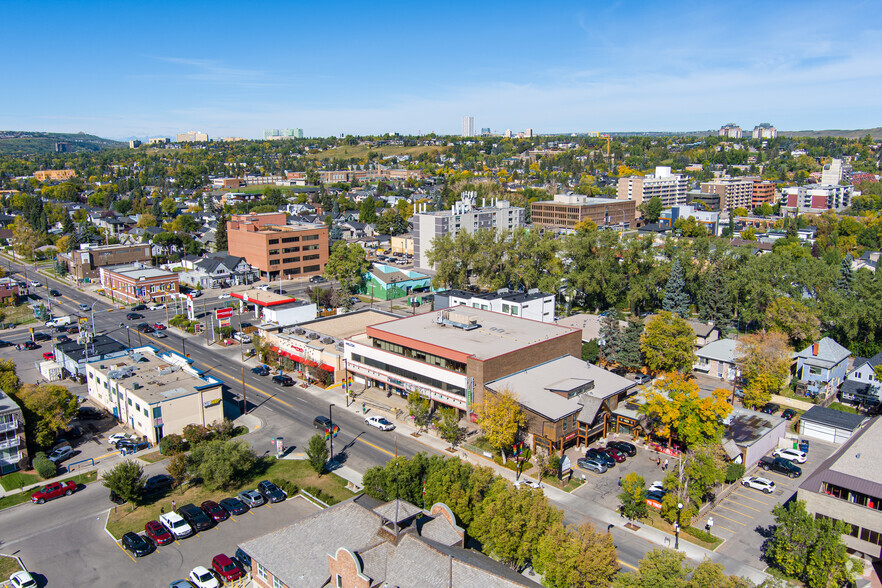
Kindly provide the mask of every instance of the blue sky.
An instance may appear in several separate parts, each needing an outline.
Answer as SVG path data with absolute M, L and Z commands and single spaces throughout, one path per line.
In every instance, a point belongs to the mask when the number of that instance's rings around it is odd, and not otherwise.
M 258 138 L 264 128 L 303 128 L 306 136 L 379 133 L 460 133 L 462 115 L 474 115 L 476 128 L 519 131 L 531 127 L 537 133 L 600 131 L 676 131 L 718 128 L 731 120 L 747 129 L 766 121 L 783 130 L 880 127 L 879 108 L 882 91 L 882 3 L 877 1 L 838 3 L 810 1 L 740 2 L 641 1 L 565 2 L 305 2 L 72 1 L 4 2 L 3 89 L 0 93 L 0 130 L 85 131 L 110 138 L 160 136 L 191 130 L 205 131 L 212 137 L 235 136 Z

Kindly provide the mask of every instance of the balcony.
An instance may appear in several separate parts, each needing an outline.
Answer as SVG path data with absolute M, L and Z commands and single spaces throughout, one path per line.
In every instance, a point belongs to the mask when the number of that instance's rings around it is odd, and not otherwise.
M 18 436 L 0 441 L 0 450 L 5 450 L 18 447 L 21 445 L 21 440 Z
M 18 430 L 19 424 L 17 420 L 12 420 L 14 421 L 0 422 L 0 433 L 3 433 Z

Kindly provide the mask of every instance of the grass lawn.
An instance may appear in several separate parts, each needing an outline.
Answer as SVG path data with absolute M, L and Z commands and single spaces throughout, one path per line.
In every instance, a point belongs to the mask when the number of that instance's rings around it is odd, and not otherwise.
M 553 477 L 543 477 L 542 482 L 543 485 L 550 485 L 567 492 L 571 492 L 576 489 L 582 486 L 583 484 L 582 480 L 574 475 L 568 482 L 564 483 L 564 482 Z
M 163 460 L 168 457 L 163 455 L 158 451 L 156 451 L 151 453 L 139 456 L 137 455 L 138 459 L 145 461 L 152 464 Z
M 246 489 L 254 489 L 259 481 L 265 479 L 279 479 L 290 480 L 301 488 L 316 487 L 340 501 L 350 498 L 355 495 L 346 488 L 346 480 L 333 474 L 316 475 L 306 460 L 277 460 L 269 458 L 261 461 L 263 467 L 258 467 L 253 478 L 242 484 L 228 490 L 210 490 L 198 485 L 189 486 L 185 485 L 153 503 L 133 508 L 127 504 L 116 507 L 112 510 L 107 523 L 107 529 L 114 537 L 119 538 L 128 531 L 143 531 L 145 523 L 156 519 L 163 512 L 170 512 L 172 500 L 178 505 L 192 503 L 197 505 L 206 500 L 219 500 L 226 497 L 233 496 Z
M 22 304 L 14 307 L 4 307 L 2 310 L 3 318 L 0 322 L 7 323 L 11 323 L 18 325 L 33 323 L 37 322 L 32 309 L 26 304 Z
M 14 573 L 22 570 L 16 558 L 7 556 L 0 556 L 0 578 L 8 578 Z
M 674 529 L 673 525 L 669 523 L 661 517 L 660 513 L 654 509 L 650 507 L 650 511 L 649 518 L 642 521 L 641 522 L 674 535 Z M 700 546 L 712 551 L 720 544 L 722 543 L 722 539 L 714 536 L 715 542 L 707 542 L 691 535 L 684 530 L 680 532 L 680 540 L 689 542 Z
M 0 483 L 5 491 L 17 490 L 25 486 L 38 483 L 40 482 L 40 478 L 35 474 L 31 474 L 20 472 L 13 472 L 0 477 Z
M 836 402 L 830 404 L 829 408 L 843 412 L 853 414 L 858 414 L 858 410 L 851 406 Z
M 319 152 L 314 152 L 307 155 L 307 159 L 313 159 L 324 160 L 340 158 L 343 159 L 352 159 L 350 158 L 362 159 L 366 158 L 369 152 L 376 152 L 382 156 L 393 155 L 409 155 L 414 158 L 424 153 L 433 153 L 437 154 L 445 151 L 446 148 L 430 146 L 415 146 L 411 147 L 397 146 L 383 146 L 371 148 L 365 145 L 358 145 L 350 146 L 346 145 Z
M 0 499 L 0 510 L 26 502 L 30 500 L 31 491 L 25 491 L 5 496 Z M 97 480 L 97 472 L 92 471 L 82 474 L 80 474 L 61 480 L 62 482 L 70 480 L 78 484 L 87 484 Z

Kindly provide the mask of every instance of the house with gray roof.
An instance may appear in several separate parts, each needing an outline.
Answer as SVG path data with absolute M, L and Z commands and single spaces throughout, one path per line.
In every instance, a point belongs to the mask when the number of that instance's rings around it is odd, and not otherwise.
M 800 416 L 799 427 L 799 432 L 801 436 L 811 437 L 832 443 L 840 444 L 848 440 L 867 421 L 867 417 L 820 406 L 814 406 Z
M 849 359 L 852 353 L 829 337 L 826 337 L 793 355 L 797 362 L 796 376 L 799 380 L 798 389 L 804 390 L 806 395 L 825 398 L 834 393 L 845 379 Z
M 181 282 L 194 287 L 212 288 L 233 285 L 251 284 L 259 278 L 259 270 L 253 267 L 242 257 L 229 255 L 226 251 L 208 254 L 200 258 L 195 256 L 188 256 L 179 264 L 186 269 L 179 274 Z
M 737 355 L 737 340 L 725 338 L 713 341 L 705 345 L 696 351 L 697 360 L 693 367 L 693 371 L 731 382 L 736 378 L 738 371 L 736 363 Z
M 882 393 L 882 380 L 876 377 L 875 369 L 882 364 L 882 352 L 870 358 L 854 358 L 852 369 L 846 374 L 846 379 L 839 388 L 839 399 L 844 402 L 857 405 L 870 406 L 879 404 Z
M 276 531 L 240 544 L 241 549 L 251 557 L 254 585 L 263 588 L 371 588 L 385 586 L 404 588 L 466 588 L 488 586 L 507 588 L 539 586 L 532 581 L 481 553 L 464 547 L 466 533 L 457 523 L 448 505 L 437 503 L 427 511 L 400 499 L 382 503 L 363 495 L 331 507 Z

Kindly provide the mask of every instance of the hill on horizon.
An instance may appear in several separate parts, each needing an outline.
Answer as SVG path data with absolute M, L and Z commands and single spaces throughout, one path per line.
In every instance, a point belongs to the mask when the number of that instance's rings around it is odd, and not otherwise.
M 0 131 L 0 155 L 29 155 L 55 152 L 56 143 L 66 143 L 68 153 L 87 151 L 92 152 L 104 149 L 127 147 L 125 143 L 115 141 L 84 133 L 61 133 L 18 131 Z

